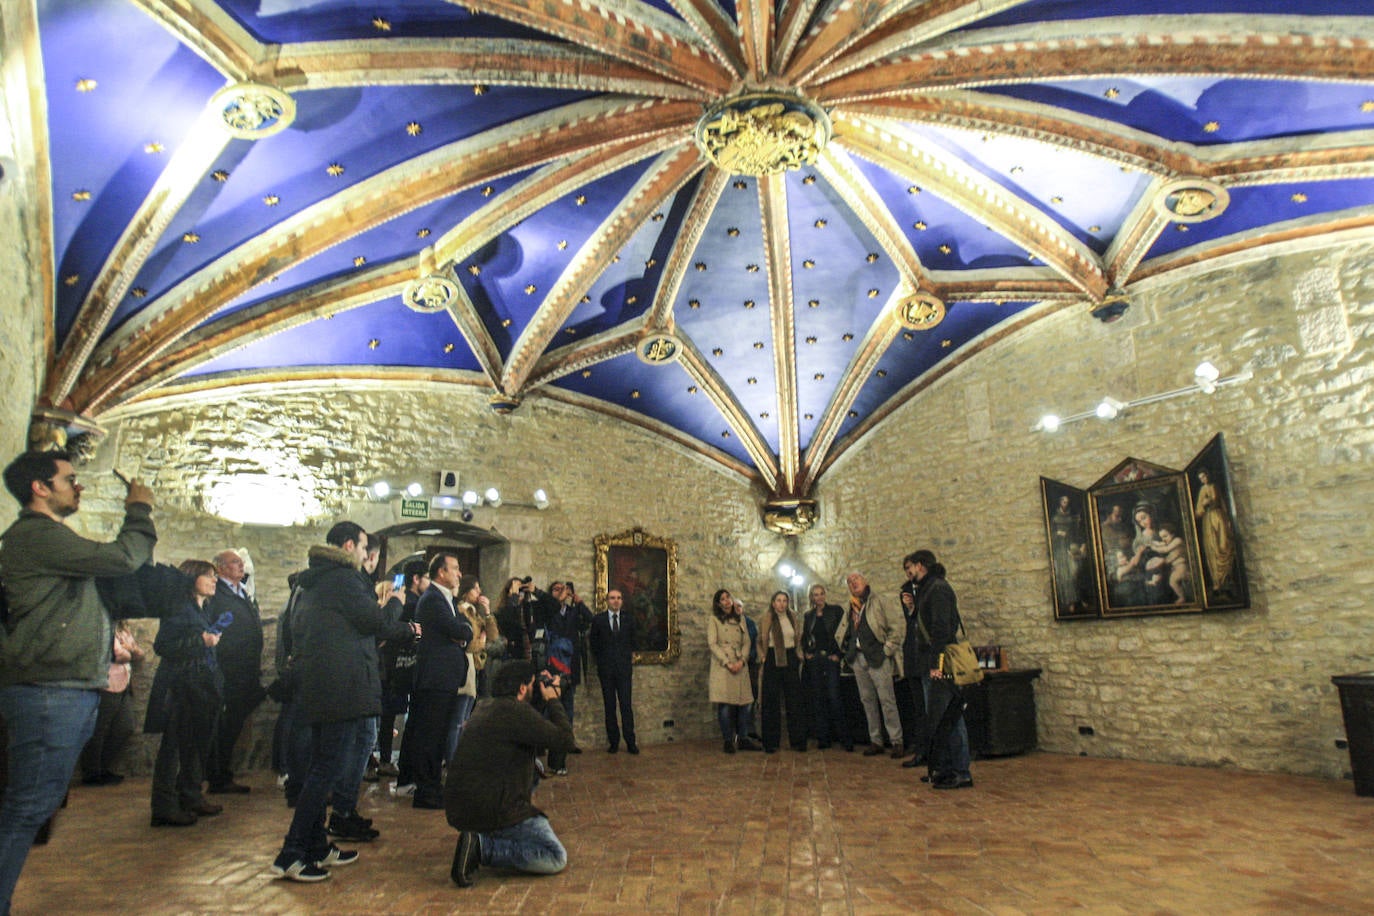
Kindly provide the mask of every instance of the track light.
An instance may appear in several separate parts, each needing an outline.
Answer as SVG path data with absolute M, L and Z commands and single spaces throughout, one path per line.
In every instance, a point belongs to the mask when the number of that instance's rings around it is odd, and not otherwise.
M 462 493 L 462 501 L 465 506 L 470 507 L 477 506 L 480 502 L 480 498 L 475 490 L 467 490 Z
M 389 484 L 385 481 L 376 481 L 370 488 L 373 497 L 378 500 L 385 500 L 390 496 L 391 488 Z
M 502 503 L 502 498 L 496 487 L 489 487 L 484 494 L 484 499 L 486 504 L 494 508 L 499 507 Z
M 1104 397 L 1095 409 L 1095 413 L 1098 418 L 1105 419 L 1114 419 L 1119 415 L 1126 405 L 1122 402 L 1110 397 Z
M 1195 368 L 1192 384 L 1177 389 L 1139 397 L 1127 402 L 1123 402 L 1111 397 L 1105 397 L 1093 409 L 1064 417 L 1051 413 L 1044 414 L 1032 428 L 1032 431 L 1053 433 L 1064 425 L 1093 417 L 1110 420 L 1116 418 L 1125 410 L 1199 392 L 1211 394 L 1218 388 L 1250 380 L 1254 373 L 1248 368 L 1233 376 L 1222 378 L 1216 366 L 1209 361 L 1204 361 Z
M 1060 416 L 1050 413 L 1042 416 L 1037 426 L 1039 430 L 1047 432 L 1054 432 L 1058 430 L 1061 424 Z
M 548 508 L 550 502 L 547 494 L 545 490 L 541 488 L 535 490 L 533 494 L 533 500 L 535 508 L 541 510 Z
M 417 482 L 411 482 L 405 489 L 406 494 L 412 498 L 418 498 L 423 492 L 422 486 Z
M 1206 394 L 1212 394 L 1216 389 L 1216 383 L 1220 376 L 1219 370 L 1209 361 L 1202 361 L 1195 370 L 1194 376 L 1197 387 Z

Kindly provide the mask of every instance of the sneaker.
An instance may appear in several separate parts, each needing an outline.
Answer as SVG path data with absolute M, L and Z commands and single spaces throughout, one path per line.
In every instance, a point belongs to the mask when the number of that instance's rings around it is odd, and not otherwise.
M 379 836 L 381 832 L 363 823 L 361 818 L 354 814 L 342 815 L 335 813 L 330 816 L 326 829 L 328 834 L 340 840 L 350 842 L 368 842 Z
M 331 843 L 327 854 L 313 865 L 323 869 L 351 864 L 359 858 L 359 852 L 355 850 L 343 850 Z
M 459 887 L 469 887 L 473 885 L 480 862 L 481 845 L 478 835 L 473 832 L 462 832 L 458 840 L 451 868 L 451 878 Z
M 565 768 L 560 767 L 553 771 L 555 775 L 560 776 L 567 776 L 569 771 Z
M 408 797 L 413 796 L 416 790 L 416 783 L 408 783 L 403 785 L 398 783 L 393 785 L 391 791 L 393 796 L 400 797 Z
M 300 860 L 284 860 L 280 855 L 270 868 L 275 877 L 299 882 L 310 883 L 326 880 L 330 877 L 330 873 L 317 865 Z

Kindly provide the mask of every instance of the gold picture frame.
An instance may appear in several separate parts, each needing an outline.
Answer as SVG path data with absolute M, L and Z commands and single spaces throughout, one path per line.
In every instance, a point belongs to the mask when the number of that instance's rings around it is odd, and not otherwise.
M 599 613 L 607 609 L 606 597 L 611 587 L 619 589 L 624 597 L 624 610 L 634 614 L 639 625 L 634 656 L 634 664 L 672 664 L 681 654 L 681 634 L 678 625 L 676 582 L 677 572 L 677 546 L 672 539 L 649 534 L 639 527 L 618 533 L 595 536 L 595 610 Z

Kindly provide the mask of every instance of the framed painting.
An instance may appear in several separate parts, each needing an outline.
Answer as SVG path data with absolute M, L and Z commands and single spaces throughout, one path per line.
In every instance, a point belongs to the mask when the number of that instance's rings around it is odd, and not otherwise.
M 1090 490 L 1088 500 L 1095 543 L 1099 590 L 1104 617 L 1131 615 L 1194 612 L 1203 609 L 1196 538 L 1185 475 L 1177 471 L 1142 476 L 1119 483 L 1096 486 Z
M 1051 579 L 1055 616 L 1059 620 L 1098 618 L 1102 611 L 1095 549 L 1088 523 L 1088 500 L 1085 491 L 1041 476 L 1040 481 L 1047 541 L 1051 563 Z
M 673 540 L 648 534 L 638 527 L 613 535 L 600 535 L 595 538 L 595 611 L 601 612 L 607 609 L 606 597 L 611 587 L 620 590 L 624 599 L 623 608 L 633 614 L 638 625 L 634 658 L 635 664 L 670 664 L 680 656 L 681 638 L 678 626 L 676 586 L 677 562 L 676 545 Z
M 1223 436 L 1219 432 L 1186 468 L 1192 514 L 1201 562 L 1197 579 L 1204 606 L 1210 610 L 1240 609 L 1250 607 L 1248 584 L 1236 522 L 1237 514 L 1233 498 L 1232 479 Z

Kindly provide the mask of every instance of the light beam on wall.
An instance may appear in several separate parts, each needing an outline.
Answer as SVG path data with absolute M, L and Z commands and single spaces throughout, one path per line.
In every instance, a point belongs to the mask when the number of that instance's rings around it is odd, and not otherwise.
M 322 507 L 314 495 L 298 481 L 265 474 L 239 474 L 232 478 L 213 483 L 205 496 L 205 510 L 211 514 L 239 524 L 286 527 L 305 523 L 312 517 L 322 514 Z

